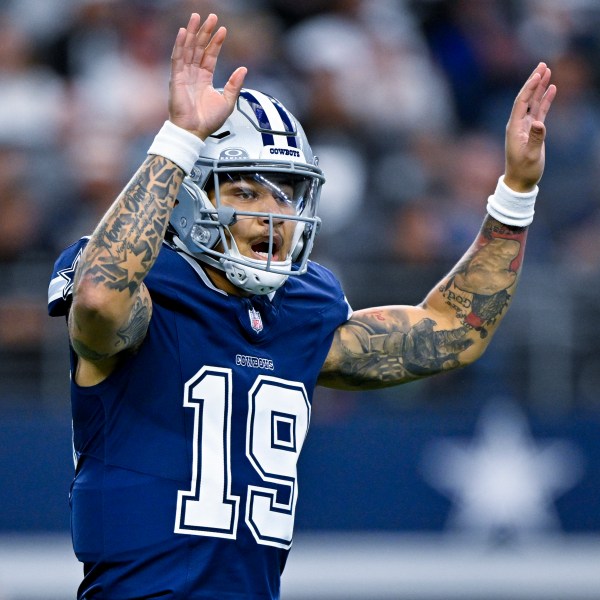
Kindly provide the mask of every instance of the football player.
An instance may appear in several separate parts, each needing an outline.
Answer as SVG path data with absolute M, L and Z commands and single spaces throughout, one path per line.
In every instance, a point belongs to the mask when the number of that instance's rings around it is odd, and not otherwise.
M 545 118 L 557 90 L 550 83 L 550 69 L 541 62 L 518 93 L 506 130 L 506 170 L 490 198 L 480 234 L 453 271 L 417 306 L 390 306 L 352 311 L 334 274 L 308 259 L 320 224 L 317 209 L 324 177 L 298 121 L 279 101 L 261 92 L 242 88 L 247 69 L 235 69 L 222 90 L 213 88 L 213 73 L 226 33 L 212 13 L 203 21 L 194 13 L 174 41 L 169 98 L 169 118 L 149 149 L 148 156 L 90 236 L 69 247 L 58 259 L 49 288 L 50 314 L 67 316 L 71 351 L 73 440 L 77 466 L 70 496 L 74 550 L 85 569 L 78 595 L 79 600 L 152 598 L 221 599 L 280 598 L 280 578 L 292 540 L 298 489 L 296 465 L 309 425 L 313 392 L 316 385 L 359 390 L 395 385 L 472 363 L 483 353 L 514 295 L 544 160 Z

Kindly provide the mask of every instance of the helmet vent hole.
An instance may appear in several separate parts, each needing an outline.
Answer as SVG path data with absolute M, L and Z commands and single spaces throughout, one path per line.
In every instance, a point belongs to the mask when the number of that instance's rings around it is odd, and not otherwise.
M 224 130 L 224 131 L 216 133 L 211 134 L 209 137 L 220 140 L 223 139 L 231 134 L 232 133 L 228 130 Z

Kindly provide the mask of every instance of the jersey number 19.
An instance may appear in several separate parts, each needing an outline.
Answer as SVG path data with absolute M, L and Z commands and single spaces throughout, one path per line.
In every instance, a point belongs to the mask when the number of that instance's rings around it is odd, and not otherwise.
M 297 494 L 297 460 L 308 429 L 310 417 L 310 404 L 303 384 L 263 375 L 259 375 L 248 393 L 249 407 L 246 434 L 246 456 L 261 478 L 264 486 L 248 486 L 244 520 L 258 543 L 283 548 L 291 546 Z M 195 410 L 192 478 L 190 490 L 180 490 L 178 495 L 175 533 L 230 538 L 236 538 L 241 497 L 231 494 L 231 453 L 232 372 L 228 368 L 204 367 L 185 385 L 184 406 Z

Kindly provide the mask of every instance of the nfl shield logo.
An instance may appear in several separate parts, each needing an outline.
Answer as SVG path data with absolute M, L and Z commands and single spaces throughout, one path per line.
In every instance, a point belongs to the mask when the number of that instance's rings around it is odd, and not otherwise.
M 260 333 L 263 329 L 263 325 L 261 316 L 259 312 L 253 308 L 250 308 L 248 312 L 249 312 L 250 323 L 252 328 L 256 333 Z

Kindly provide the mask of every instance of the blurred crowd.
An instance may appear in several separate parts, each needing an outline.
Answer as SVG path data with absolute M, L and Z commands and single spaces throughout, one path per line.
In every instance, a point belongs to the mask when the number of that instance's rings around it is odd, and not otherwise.
M 572 386 L 593 406 L 597 380 L 593 290 L 600 271 L 600 2 L 589 0 L 252 0 L 0 0 L 0 275 L 0 407 L 63 393 L 67 378 L 64 331 L 45 316 L 45 292 L 53 260 L 62 248 L 90 232 L 140 163 L 154 135 L 165 119 L 169 61 L 174 36 L 191 12 L 216 12 L 229 31 L 215 78 L 220 84 L 238 64 L 249 67 L 246 85 L 277 96 L 301 119 L 327 177 L 320 209 L 323 225 L 313 257 L 337 271 L 355 308 L 381 303 L 418 303 L 437 278 L 453 265 L 476 235 L 484 215 L 484 205 L 504 167 L 504 129 L 515 94 L 540 59 L 550 64 L 559 92 L 548 119 L 547 164 L 528 248 L 526 269 L 541 274 L 547 301 L 583 302 L 587 312 L 571 307 L 568 317 L 556 303 L 547 305 L 551 320 L 564 318 L 571 326 L 557 330 L 562 345 L 576 338 L 585 372 Z M 412 390 L 433 400 L 453 385 L 464 390 L 465 380 L 459 377 Z M 501 345 L 495 357 L 496 368 L 513 368 L 521 359 Z M 475 379 L 495 372 L 484 364 Z M 560 272 L 571 278 L 562 283 Z

